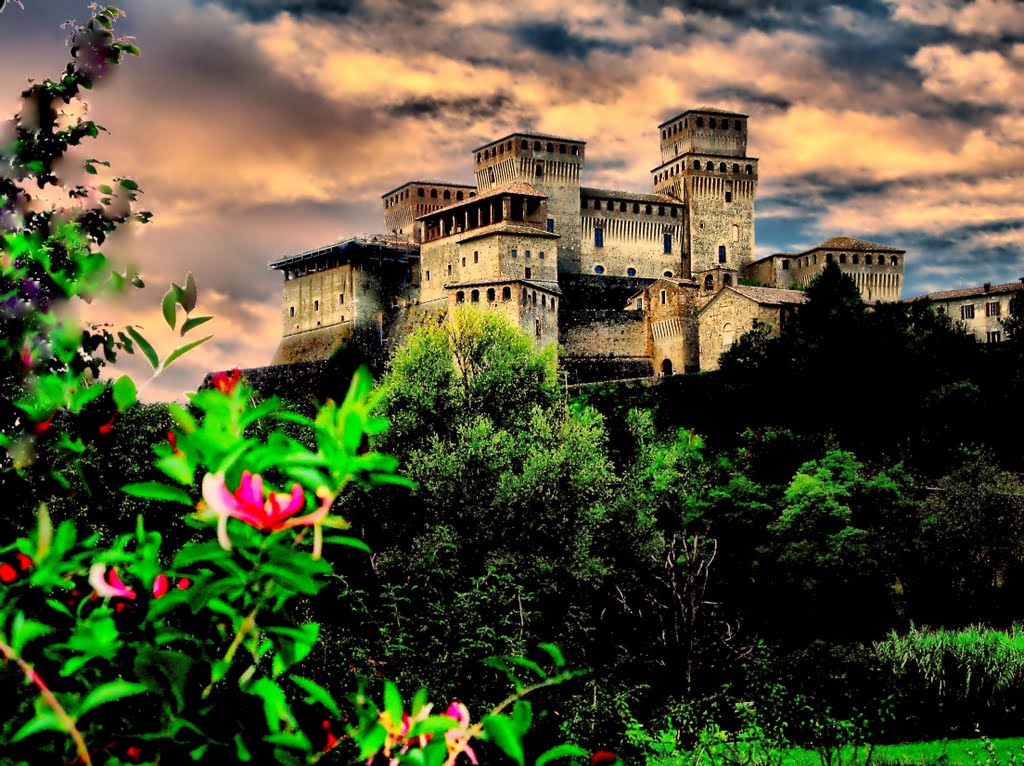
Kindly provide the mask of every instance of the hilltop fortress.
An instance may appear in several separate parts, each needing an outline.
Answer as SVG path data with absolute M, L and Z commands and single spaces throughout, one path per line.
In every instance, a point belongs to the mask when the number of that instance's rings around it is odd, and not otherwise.
M 747 153 L 748 116 L 712 108 L 690 109 L 659 125 L 660 158 L 653 170 L 650 194 L 583 186 L 586 141 L 531 132 L 513 133 L 472 150 L 476 186 L 433 180 L 409 181 L 382 195 L 386 234 L 358 237 L 271 262 L 283 275 L 283 334 L 272 364 L 321 360 L 348 339 L 388 352 L 418 324 L 442 317 L 456 304 L 466 302 L 504 314 L 543 344 L 559 342 L 565 369 L 573 381 L 603 380 L 715 369 L 719 355 L 758 320 L 781 332 L 803 300 L 802 288 L 830 262 L 854 278 L 867 302 L 899 300 L 906 253 L 898 249 L 847 237 L 834 237 L 803 253 L 781 253 L 754 259 L 754 209 L 758 180 L 758 160 Z

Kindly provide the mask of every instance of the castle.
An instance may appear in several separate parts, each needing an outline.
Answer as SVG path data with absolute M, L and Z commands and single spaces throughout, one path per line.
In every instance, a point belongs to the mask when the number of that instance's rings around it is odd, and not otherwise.
M 747 153 L 748 116 L 706 107 L 688 110 L 659 125 L 660 157 L 652 171 L 652 192 L 638 193 L 583 186 L 586 141 L 526 131 L 512 133 L 473 150 L 475 186 L 433 180 L 409 181 L 382 195 L 386 234 L 360 237 L 273 261 L 269 266 L 283 273 L 283 334 L 272 365 L 326 358 L 342 342 L 358 334 L 359 341 L 387 349 L 396 346 L 413 327 L 465 301 L 503 314 L 542 344 L 560 343 L 564 368 L 575 381 L 603 380 L 715 369 L 719 354 L 750 328 L 755 319 L 781 332 L 804 298 L 801 289 L 830 262 L 854 277 L 866 302 L 899 300 L 906 254 L 902 250 L 847 237 L 832 238 L 803 253 L 781 253 L 754 259 L 754 212 L 759 161 Z

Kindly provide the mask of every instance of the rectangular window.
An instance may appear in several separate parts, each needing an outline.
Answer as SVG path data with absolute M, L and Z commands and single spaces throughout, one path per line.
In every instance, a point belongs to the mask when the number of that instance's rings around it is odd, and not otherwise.
M 546 231 L 554 233 L 554 226 L 555 222 L 553 218 L 547 218 L 546 223 Z
M 718 263 L 726 263 L 726 245 L 719 245 L 718 250 Z
M 475 264 L 479 262 L 479 255 L 478 251 L 474 251 L 473 258 L 473 260 Z
M 511 256 L 512 258 L 516 258 L 518 255 L 517 249 L 512 249 L 511 252 Z
M 603 247 L 603 229 L 598 227 L 594 229 L 594 241 L 595 247 Z
M 465 267 L 466 265 L 466 258 L 464 257 L 461 258 L 461 263 L 462 267 Z
M 660 293 L 661 305 L 665 305 L 667 301 L 667 293 L 665 290 L 661 290 Z
M 425 274 L 425 281 L 430 281 L 430 272 L 428 269 Z
M 641 298 L 637 298 L 636 302 L 636 306 L 637 310 L 642 310 L 643 308 L 643 299 Z
M 785 270 L 789 270 L 790 266 L 790 262 L 787 260 L 783 260 L 782 263 L 782 269 Z
M 731 203 L 732 199 L 732 192 L 730 191 L 726 191 L 725 194 L 725 202 L 727 203 Z
M 672 234 L 665 233 L 663 239 L 663 250 L 665 254 L 671 254 L 672 250 Z
M 545 255 L 544 256 L 544 251 L 539 251 L 538 254 L 538 258 L 540 259 L 544 259 Z
M 291 307 L 290 308 L 290 316 L 293 317 L 295 316 L 295 307 L 293 306 Z
M 975 316 L 975 308 L 973 304 L 961 306 L 961 319 L 973 319 Z
M 525 277 L 526 279 L 530 279 L 532 275 L 532 271 L 531 267 L 525 267 Z
M 1001 331 L 989 331 L 987 334 L 987 343 L 997 343 L 1001 342 Z
M 317 300 L 315 301 L 314 302 L 314 309 L 315 311 L 319 311 L 319 301 Z
M 342 293 L 343 294 L 339 294 L 339 304 L 344 304 L 344 294 Z
M 986 317 L 996 317 L 1000 316 L 1000 302 L 986 302 Z
M 530 257 L 531 259 L 531 251 L 529 250 L 525 250 L 525 258 L 529 259 Z

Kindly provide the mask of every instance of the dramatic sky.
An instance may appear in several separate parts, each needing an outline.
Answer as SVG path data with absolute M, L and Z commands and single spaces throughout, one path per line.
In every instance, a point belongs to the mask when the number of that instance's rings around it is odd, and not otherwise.
M 379 195 L 406 180 L 430 176 L 472 183 L 472 148 L 513 130 L 527 128 L 587 140 L 586 185 L 649 191 L 650 169 L 658 163 L 657 124 L 689 107 L 711 105 L 750 114 L 749 151 L 760 159 L 756 238 L 758 254 L 805 249 L 831 236 L 847 234 L 907 249 L 905 297 L 936 289 L 1019 279 L 1024 273 L 1024 7 L 1020 0 L 868 0 L 831 4 L 806 0 L 698 0 L 660 3 L 643 0 L 516 0 L 120 0 L 127 12 L 119 31 L 134 36 L 143 53 L 90 98 L 90 116 L 111 131 L 82 155 L 111 160 L 114 172 L 137 178 L 154 221 L 125 234 L 107 252 L 137 264 L 151 287 L 124 305 L 91 309 L 93 318 L 140 322 L 158 338 L 160 285 L 195 272 L 202 307 L 216 314 L 214 342 L 179 362 L 149 388 L 147 397 L 174 397 L 198 384 L 205 369 L 266 364 L 280 335 L 279 276 L 265 269 L 268 260 L 383 227 Z M 25 0 L 0 14 L 0 110 L 13 115 L 26 78 L 56 75 L 67 58 L 61 21 L 88 17 L 86 0 Z

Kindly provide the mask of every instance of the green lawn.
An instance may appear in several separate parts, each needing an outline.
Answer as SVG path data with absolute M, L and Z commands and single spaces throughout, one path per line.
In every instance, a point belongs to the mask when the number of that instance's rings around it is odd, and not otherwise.
M 871 763 L 876 766 L 1024 766 L 1024 738 L 991 739 L 995 752 L 995 757 L 991 756 L 981 739 L 970 739 L 908 743 L 878 746 L 874 750 Z M 777 753 L 766 759 L 763 753 L 750 754 L 749 761 L 744 757 L 742 766 L 843 766 L 865 766 L 866 749 L 862 748 L 855 755 L 852 749 L 845 749 L 828 764 L 813 750 L 793 749 L 781 757 Z M 658 766 L 692 766 L 692 760 L 685 756 L 672 760 L 662 761 Z M 732 766 L 735 761 L 708 758 L 701 761 L 701 766 Z

